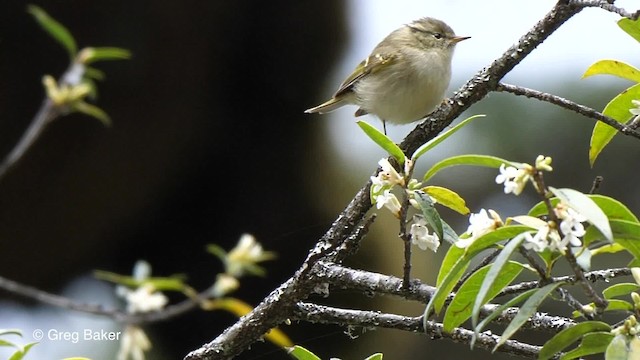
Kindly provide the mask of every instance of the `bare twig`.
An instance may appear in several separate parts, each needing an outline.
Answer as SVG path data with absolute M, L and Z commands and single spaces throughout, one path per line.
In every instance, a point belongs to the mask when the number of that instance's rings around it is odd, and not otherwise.
M 499 92 L 506 92 L 550 103 L 575 112 L 586 117 L 600 121 L 618 130 L 620 133 L 640 139 L 640 133 L 630 127 L 591 108 L 574 102 L 552 94 L 541 92 L 536 90 L 518 86 L 503 83 L 499 83 L 495 90 Z

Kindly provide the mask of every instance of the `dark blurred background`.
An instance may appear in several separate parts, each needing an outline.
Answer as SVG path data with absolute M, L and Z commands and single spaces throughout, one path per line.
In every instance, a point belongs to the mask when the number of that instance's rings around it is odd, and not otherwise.
M 44 0 L 34 2 L 70 29 L 80 46 L 119 46 L 133 51 L 132 60 L 97 64 L 108 78 L 99 84 L 99 106 L 110 114 L 114 124 L 109 129 L 87 116 L 69 115 L 54 122 L 17 166 L 0 181 L 0 275 L 55 293 L 68 290 L 72 279 L 88 285 L 76 293 L 98 302 L 105 290 L 86 278 L 96 268 L 128 275 L 137 259 L 150 261 L 155 276 L 185 273 L 190 284 L 199 289 L 209 286 L 222 268 L 218 260 L 204 251 L 206 243 L 216 243 L 230 250 L 243 232 L 253 233 L 266 249 L 278 252 L 280 260 L 267 264 L 267 278 L 244 278 L 236 296 L 254 305 L 296 270 L 310 248 L 371 173 L 382 154 L 376 150 L 371 161 L 351 165 L 329 145 L 328 119 L 302 115 L 302 111 L 330 93 L 330 74 L 349 45 L 346 9 L 341 1 L 183 1 L 179 2 Z M 638 191 L 633 184 L 638 153 L 637 142 L 618 138 L 592 171 L 586 164 L 586 146 L 592 122 L 546 105 L 497 93 L 469 110 L 490 115 L 461 132 L 456 152 L 482 152 L 520 161 L 532 161 L 539 152 L 553 156 L 557 170 L 550 177 L 557 186 L 588 190 L 594 175 L 605 175 L 602 192 L 619 198 L 638 211 Z M 20 1 L 0 2 L 0 154 L 8 153 L 28 126 L 44 96 L 40 80 L 44 74 L 61 75 L 68 63 L 65 51 L 43 32 L 26 12 L 27 3 Z M 389 359 L 411 358 L 428 351 L 442 351 L 438 358 L 456 358 L 469 353 L 468 347 L 387 330 L 366 332 L 353 341 L 338 327 L 297 324 L 284 329 L 294 340 L 325 358 L 336 357 L 358 359 L 382 350 Z M 213 338 L 235 320 L 231 314 L 194 312 L 147 328 L 154 347 L 150 359 L 177 359 Z M 530 192 L 518 200 L 525 204 L 509 207 L 499 187 L 490 187 L 496 172 L 478 169 L 470 183 L 467 170 L 456 169 L 433 180 L 461 192 L 474 212 L 486 206 L 512 216 L 536 201 Z M 350 265 L 399 274 L 402 247 L 395 239 L 396 226 L 389 216 L 381 216 L 361 253 L 349 261 Z M 12 322 L 0 320 L 0 328 L 19 328 L 26 329 L 47 326 L 39 323 L 50 309 L 1 292 L 0 309 L 19 309 L 26 315 Z M 618 83 L 594 90 L 558 81 L 545 88 L 599 109 L 621 88 Z M 335 304 L 420 315 L 422 305 L 386 304 L 354 294 L 337 294 Z M 446 247 L 436 255 L 416 254 L 416 276 L 432 282 Z M 35 348 L 65 348 L 56 354 L 93 357 L 94 344 L 86 348 L 76 344 L 44 342 Z M 256 343 L 241 359 L 289 358 L 271 344 Z M 466 230 L 466 218 L 444 212 L 460 232 Z M 472 356 L 506 358 L 475 350 Z M 70 331 L 87 325 L 72 322 L 64 325 Z M 73 315 L 55 309 L 58 319 Z M 352 136 L 362 136 L 352 123 Z

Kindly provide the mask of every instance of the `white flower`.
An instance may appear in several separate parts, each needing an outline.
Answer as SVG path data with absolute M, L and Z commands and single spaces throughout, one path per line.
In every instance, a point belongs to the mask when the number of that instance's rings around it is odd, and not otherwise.
M 519 195 L 523 190 L 526 184 L 530 177 L 530 172 L 526 169 L 521 168 L 521 169 L 511 166 L 506 167 L 503 163 L 499 170 L 501 174 L 497 175 L 495 181 L 499 184 L 504 184 L 504 190 L 505 194 L 513 193 L 515 195 Z
M 559 203 L 554 210 L 558 218 L 562 220 L 560 224 L 560 230 L 564 236 L 561 242 L 565 247 L 568 243 L 575 247 L 581 246 L 582 242 L 579 238 L 585 235 L 586 232 L 583 223 L 588 219 L 563 203 Z
M 547 248 L 552 251 L 564 251 L 566 248 L 566 246 L 562 244 L 560 237 L 556 229 L 550 225 L 553 223 L 547 223 L 539 228 L 538 227 L 538 232 L 532 237 L 529 235 L 525 235 L 525 243 L 522 245 L 527 249 L 531 249 L 537 252 L 542 252 Z
M 216 281 L 211 291 L 211 295 L 216 298 L 222 297 L 236 290 L 239 286 L 239 281 L 234 277 L 226 273 L 222 273 L 217 275 Z
M 503 223 L 499 215 L 493 210 L 489 209 L 489 210 L 482 209 L 477 213 L 472 213 L 469 218 L 469 226 L 466 233 L 469 237 L 460 239 L 456 242 L 456 246 L 462 248 L 466 248 L 478 238 L 494 230 L 503 225 Z
M 376 195 L 374 199 L 376 204 L 377 209 L 381 209 L 383 206 L 389 209 L 394 215 L 394 216 L 399 217 L 401 206 L 399 201 L 395 195 L 391 193 L 390 189 L 386 189 L 381 195 Z
M 382 170 L 374 177 L 373 175 L 371 178 L 372 186 L 371 190 L 372 194 L 377 194 L 381 191 L 386 187 L 391 187 L 397 184 L 404 185 L 404 179 L 395 169 L 386 158 L 382 158 L 378 163 Z
M 247 234 L 242 234 L 238 243 L 227 255 L 225 259 L 226 263 L 226 273 L 237 278 L 248 272 L 250 273 L 257 274 L 261 273 L 261 268 L 257 266 L 257 263 L 264 261 L 274 259 L 276 256 L 274 252 L 264 251 L 262 245 L 257 241 L 253 235 Z
M 160 292 L 156 291 L 155 287 L 151 283 L 146 283 L 134 290 L 124 288 L 120 287 L 119 294 L 127 301 L 127 312 L 132 313 L 143 313 L 160 310 L 167 304 L 168 300 L 166 296 Z
M 145 358 L 144 352 L 151 350 L 151 344 L 148 338 L 144 332 L 140 327 L 133 325 L 128 325 L 125 329 L 120 343 L 120 347 L 117 356 L 117 360 L 125 360 L 129 359 L 136 360 L 144 360 Z
M 135 289 L 131 289 L 124 286 L 117 286 L 116 291 L 117 295 L 125 299 L 127 306 L 127 312 L 132 314 L 137 313 L 143 313 L 161 310 L 168 302 L 167 297 L 156 289 L 152 283 L 144 283 L 151 276 L 151 266 L 145 261 L 140 260 L 136 262 L 133 272 L 133 278 L 142 284 Z
M 412 238 L 412 243 L 418 246 L 421 250 L 425 250 L 429 249 L 436 252 L 440 244 L 440 241 L 438 235 L 434 233 L 429 235 L 429 230 L 426 225 L 427 225 L 426 220 L 421 216 L 415 215 L 413 219 L 413 223 L 410 229 L 410 234 Z

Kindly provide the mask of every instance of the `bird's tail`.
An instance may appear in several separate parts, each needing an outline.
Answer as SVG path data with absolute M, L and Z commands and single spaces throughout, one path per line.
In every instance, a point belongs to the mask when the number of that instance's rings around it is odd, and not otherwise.
M 333 98 L 315 107 L 313 107 L 304 111 L 306 113 L 326 113 L 334 110 L 344 105 L 346 105 L 345 104 L 342 99 L 339 99 Z

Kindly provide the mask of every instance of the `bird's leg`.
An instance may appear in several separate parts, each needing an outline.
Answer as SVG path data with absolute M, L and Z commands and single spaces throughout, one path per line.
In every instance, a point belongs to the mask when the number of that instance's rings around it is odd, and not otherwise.
M 386 122 L 383 118 L 382 122 L 383 124 L 383 130 L 385 135 L 387 135 L 386 126 Z

